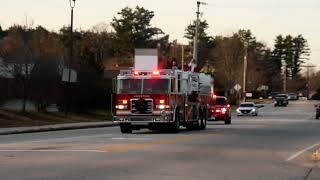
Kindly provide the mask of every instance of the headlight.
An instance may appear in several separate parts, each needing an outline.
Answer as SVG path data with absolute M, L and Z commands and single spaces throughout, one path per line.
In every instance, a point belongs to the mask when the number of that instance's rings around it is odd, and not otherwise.
M 239 107 L 237 110 L 236 108 L 236 112 L 240 113 Z
M 127 109 L 127 105 L 118 105 L 117 104 L 116 109 L 122 110 Z
M 221 109 L 223 113 L 226 113 L 227 111 L 227 109 L 225 108 L 223 108 Z
M 252 109 L 253 112 L 257 111 L 255 110 L 257 109 Z
M 157 105 L 156 108 L 161 110 L 168 109 L 171 107 L 168 105 Z

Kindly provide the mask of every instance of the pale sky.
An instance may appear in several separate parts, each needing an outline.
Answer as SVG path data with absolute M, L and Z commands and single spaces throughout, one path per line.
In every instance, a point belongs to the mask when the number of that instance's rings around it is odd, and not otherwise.
M 244 29 L 251 29 L 254 34 L 259 40 L 264 42 L 270 47 L 272 46 L 276 35 L 281 34 L 285 35 L 290 34 L 294 35 L 301 34 L 307 39 L 312 50 L 311 59 L 309 63 L 320 66 L 320 0 L 205 0 L 210 5 L 202 6 L 203 18 L 207 20 L 210 26 L 209 34 L 214 35 L 229 35 L 241 28 Z M 77 0 L 75 11 L 75 28 L 80 29 L 90 29 L 92 26 L 102 22 L 107 23 L 111 22 L 112 17 L 123 8 L 127 6 L 133 7 L 137 5 L 144 7 L 155 12 L 155 17 L 152 24 L 162 29 L 165 33 L 169 34 L 171 40 L 176 39 L 181 42 L 187 42 L 183 37 L 185 27 L 195 18 L 196 4 L 196 0 L 96 0 Z M 41 25 L 50 30 L 57 30 L 64 25 L 68 25 L 70 21 L 70 15 L 69 0 L 22 0 L 18 1 L 10 0 L 0 0 L 0 25 L 5 28 L 9 27 L 13 24 L 25 24 L 25 17 L 34 22 L 34 26 Z

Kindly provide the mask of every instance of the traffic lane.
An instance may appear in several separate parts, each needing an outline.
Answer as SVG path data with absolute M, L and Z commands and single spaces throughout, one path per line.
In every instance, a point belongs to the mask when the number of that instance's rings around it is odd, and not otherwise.
M 265 105 L 265 107 L 260 109 L 260 115 L 254 118 L 250 117 L 237 117 L 234 113 L 232 117 L 234 123 L 239 119 L 243 122 L 247 120 L 253 121 L 255 120 L 259 121 L 263 120 L 270 119 L 277 121 L 279 119 L 284 119 L 294 120 L 292 119 L 302 120 L 311 119 L 305 117 L 311 117 L 314 112 L 313 104 L 317 102 L 309 101 L 292 101 L 287 108 L 278 107 L 274 107 L 270 104 Z M 96 136 L 107 134 L 119 134 L 119 127 L 108 127 L 106 128 L 83 129 L 77 130 L 56 131 L 22 134 L 18 134 L 1 136 L 0 140 L 0 144 L 5 143 L 16 143 L 26 141 L 32 141 L 53 139 L 62 138 L 69 138 L 87 136 L 91 136 L 98 135 Z
M 130 141 L 123 139 L 105 139 L 105 144 L 99 144 L 96 148 L 107 151 L 105 153 L 47 152 L 10 152 L 2 153 L 0 161 L 5 167 L 0 168 L 0 173 L 9 179 L 19 179 L 16 175 L 27 170 L 33 174 L 27 175 L 25 179 L 40 179 L 47 177 L 46 179 L 121 179 L 137 179 L 141 178 L 166 179 L 212 179 L 213 177 L 217 179 L 235 179 L 235 177 L 241 177 L 241 179 L 274 179 L 301 178 L 308 168 L 293 165 L 284 162 L 284 157 L 281 152 L 290 151 L 290 145 L 307 140 L 297 136 L 291 139 L 288 138 L 294 135 L 302 127 L 307 127 L 308 124 L 302 122 L 297 128 L 294 124 L 287 132 L 282 132 L 288 127 L 282 124 L 276 126 L 264 127 L 259 122 L 256 126 L 240 122 L 230 126 L 222 126 L 210 125 L 208 131 L 202 131 L 184 132 L 181 134 L 154 134 L 147 131 L 129 136 L 148 136 L 149 138 L 161 136 L 163 141 L 149 142 L 153 140 L 143 140 L 142 142 Z M 92 144 L 86 141 L 101 141 L 93 137 L 90 139 L 83 139 L 82 141 L 87 142 L 87 147 Z M 106 144 L 112 141 L 115 141 L 111 147 Z M 286 142 L 281 142 L 280 137 L 281 135 Z M 262 177 L 267 173 L 270 174 L 267 178 Z M 310 133 L 314 132 L 317 127 L 311 129 Z M 39 143 L 35 143 L 34 146 L 39 146 Z M 43 141 L 40 147 L 44 147 Z M 47 144 L 53 146 L 53 142 Z M 249 168 L 251 173 L 247 174 Z M 229 173 L 231 168 L 233 173 Z
M 288 106 L 286 107 L 276 107 L 275 108 L 273 104 L 265 104 L 264 107 L 259 109 L 259 115 L 256 119 L 255 117 L 254 120 L 274 120 L 278 121 L 283 120 L 288 120 L 292 121 L 295 120 L 299 121 L 314 120 L 315 118 L 315 110 L 314 105 L 317 104 L 317 101 L 290 101 Z M 243 116 L 237 117 L 236 113 L 234 112 L 233 111 L 232 116 L 233 120 L 242 119 L 247 119 L 251 120 L 254 119 L 249 117 L 251 116 Z
M 24 179 L 36 179 L 67 179 L 104 179 L 108 178 L 119 179 L 136 179 L 140 178 L 169 179 L 213 179 L 234 179 L 238 177 L 242 179 L 254 179 L 268 173 L 268 177 L 263 179 L 299 179 L 307 172 L 308 168 L 291 162 L 285 162 L 286 158 L 297 150 L 319 139 L 318 132 L 319 126 L 316 122 L 312 124 L 308 122 L 280 122 L 265 120 L 259 121 L 254 117 L 247 117 L 234 121 L 230 127 L 216 124 L 210 125 L 208 131 L 184 131 L 180 134 L 171 134 L 145 131 L 131 135 L 123 135 L 119 133 L 119 129 L 114 127 L 105 138 L 103 131 L 95 136 L 89 133 L 82 132 L 82 136 L 77 137 L 69 131 L 61 131 L 59 137 L 68 137 L 60 139 L 55 134 L 53 139 L 47 141 L 25 142 L 15 144 L 37 150 L 33 152 L 0 152 L 2 168 L 0 173 L 9 179 L 21 179 L 18 175 L 27 170 L 34 173 Z M 100 150 L 102 153 L 64 151 L 53 151 L 57 150 L 66 150 L 71 149 L 75 150 L 80 148 Z M 87 173 L 87 169 L 94 173 Z M 248 174 L 248 169 L 253 172 Z M 37 133 L 40 137 L 43 133 Z M 44 150 L 52 150 L 50 153 Z M 229 173 L 231 168 L 233 173 Z
M 45 132 L 31 133 L 21 134 L 1 135 L 0 138 L 0 144 L 11 143 L 18 143 L 28 141 L 39 141 L 43 140 L 44 141 L 52 139 L 53 139 L 74 138 L 90 136 L 96 136 L 110 134 L 119 134 L 119 128 L 117 127 L 107 127 L 103 128 L 99 128 L 79 129 L 73 130 L 53 131 Z

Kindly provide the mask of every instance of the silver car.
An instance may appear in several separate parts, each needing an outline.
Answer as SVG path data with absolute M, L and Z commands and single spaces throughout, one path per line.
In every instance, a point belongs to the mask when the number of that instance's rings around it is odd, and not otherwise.
M 245 103 L 241 103 L 240 106 L 236 109 L 237 115 L 238 116 L 248 115 L 251 116 L 258 116 L 258 109 L 259 109 L 257 105 L 255 103 L 251 102 L 243 102 Z

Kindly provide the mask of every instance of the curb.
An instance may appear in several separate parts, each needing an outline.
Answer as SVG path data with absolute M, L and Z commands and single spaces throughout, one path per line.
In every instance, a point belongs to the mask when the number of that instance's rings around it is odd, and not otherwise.
M 97 123 L 79 124 L 67 124 L 42 126 L 32 127 L 12 128 L 11 128 L 7 130 L 3 130 L 3 132 L 0 128 L 0 135 L 23 134 L 28 133 L 44 132 L 57 131 L 71 130 L 82 129 L 98 128 L 109 127 L 111 127 L 117 126 L 119 125 L 111 122 L 105 122 L 99 123 L 101 122 Z

